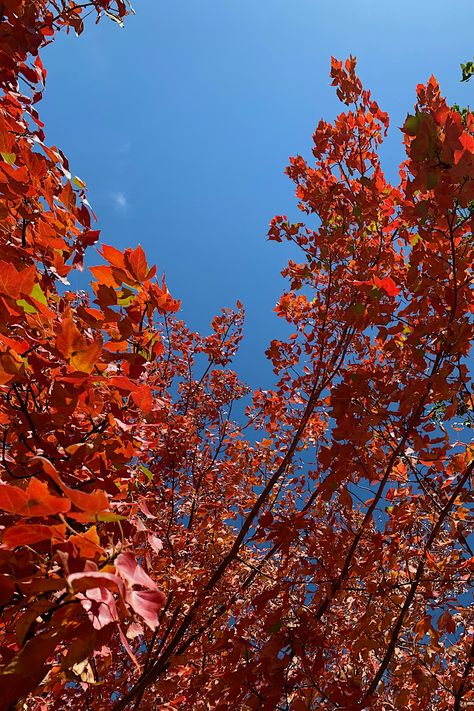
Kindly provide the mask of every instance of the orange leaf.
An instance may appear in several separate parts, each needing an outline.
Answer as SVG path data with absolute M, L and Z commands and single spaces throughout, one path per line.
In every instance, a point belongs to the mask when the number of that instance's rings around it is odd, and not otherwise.
M 101 284 L 108 287 L 114 287 L 118 285 L 118 283 L 114 276 L 111 268 L 105 265 L 96 266 L 90 267 L 90 271 L 91 271 L 95 279 Z
M 82 335 L 75 325 L 71 317 L 68 316 L 61 321 L 61 331 L 56 340 L 56 346 L 59 352 L 67 359 L 68 359 L 75 353 L 84 348 L 84 339 Z
M 4 261 L 0 261 L 0 293 L 15 299 L 19 298 L 21 294 L 29 295 L 33 288 L 35 280 L 36 270 L 34 265 L 19 271 L 11 264 Z
M 29 545 L 47 540 L 51 540 L 55 542 L 63 541 L 65 539 L 66 527 L 65 525 L 48 526 L 40 524 L 31 525 L 25 524 L 18 524 L 7 529 L 3 536 L 3 544 L 9 548 L 14 548 L 25 545 Z
M 73 354 L 70 359 L 70 364 L 76 370 L 81 372 L 90 373 L 96 364 L 102 351 L 102 344 L 98 342 L 93 342 L 83 350 L 78 351 Z
M 122 252 L 116 248 L 112 246 L 103 244 L 101 252 L 102 256 L 113 266 L 118 268 L 122 270 L 126 269 L 124 256 Z
M 22 359 L 13 352 L 5 353 L 0 354 L 0 385 L 10 382 L 13 378 L 21 373 L 24 369 L 24 363 Z
M 148 268 L 146 258 L 143 250 L 139 244 L 138 246 L 134 251 L 126 249 L 125 254 L 125 262 L 128 268 L 127 271 L 135 278 L 137 282 L 144 282 L 148 274 Z
M 146 414 L 150 413 L 152 411 L 153 401 L 152 392 L 149 386 L 143 385 L 130 393 L 135 404 Z
M 432 619 L 431 615 L 426 615 L 420 619 L 415 626 L 416 638 L 418 640 L 420 639 L 427 633 L 431 626 L 431 619 Z
M 36 478 L 32 478 L 29 482 L 27 489 L 24 490 L 18 487 L 5 484 L 0 484 L 0 509 L 25 517 L 48 516 L 69 511 L 71 504 L 67 499 L 51 495 L 47 485 Z
M 97 532 L 96 526 L 93 526 L 83 533 L 69 537 L 69 541 L 73 542 L 79 551 L 81 556 L 88 558 L 93 558 L 98 553 L 102 553 L 103 551 Z
M 456 630 L 456 624 L 452 616 L 448 610 L 445 610 L 440 616 L 438 620 L 438 630 L 445 630 L 449 633 L 454 633 Z
M 44 470 L 76 507 L 84 511 L 95 513 L 102 512 L 108 508 L 109 502 L 105 492 L 101 490 L 97 490 L 91 493 L 87 493 L 71 488 L 64 484 L 55 468 L 50 461 L 43 457 L 38 456 L 33 459 L 41 462 Z

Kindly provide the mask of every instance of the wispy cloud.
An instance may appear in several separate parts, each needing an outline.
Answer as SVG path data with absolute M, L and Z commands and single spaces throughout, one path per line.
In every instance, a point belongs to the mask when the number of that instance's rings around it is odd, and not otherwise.
M 130 205 L 126 196 L 123 192 L 120 191 L 118 192 L 111 193 L 111 198 L 117 210 L 124 210 L 129 209 Z

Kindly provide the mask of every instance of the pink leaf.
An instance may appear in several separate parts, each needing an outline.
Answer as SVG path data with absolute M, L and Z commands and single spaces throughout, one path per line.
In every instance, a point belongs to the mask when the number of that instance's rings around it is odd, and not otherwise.
M 137 668 L 140 672 L 140 666 L 130 646 L 126 636 L 123 631 L 119 624 L 119 633 L 121 641 L 130 658 Z
M 152 580 L 144 570 L 140 567 L 131 553 L 127 552 L 125 553 L 121 553 L 117 558 L 115 564 L 117 574 L 124 580 L 125 580 L 129 587 L 133 587 L 133 585 L 137 585 L 156 591 L 158 590 L 156 583 Z
M 95 629 L 99 630 L 111 623 L 119 620 L 118 616 L 115 601 L 111 592 L 107 588 L 99 587 L 87 590 L 85 594 L 79 594 L 81 605 L 86 611 Z
M 161 540 L 156 536 L 152 534 L 148 534 L 148 542 L 152 549 L 158 554 L 163 550 L 163 544 Z
M 151 630 L 155 630 L 158 625 L 158 614 L 165 602 L 166 598 L 162 592 L 149 590 L 141 591 L 129 590 L 126 595 L 126 599 L 136 614 L 141 617 Z

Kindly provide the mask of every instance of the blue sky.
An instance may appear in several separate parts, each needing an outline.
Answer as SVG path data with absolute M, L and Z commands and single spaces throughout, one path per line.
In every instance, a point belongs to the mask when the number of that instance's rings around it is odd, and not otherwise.
M 265 241 L 268 224 L 275 213 L 297 217 L 293 187 L 283 172 L 290 154 L 310 155 L 311 135 L 320 117 L 331 119 L 340 109 L 328 76 L 330 56 L 357 55 L 360 77 L 392 119 L 391 133 L 383 150 L 384 167 L 394 177 L 402 155 L 399 128 L 414 102 L 416 84 L 435 74 L 450 102 L 473 106 L 474 84 L 459 83 L 459 63 L 474 56 L 472 0 L 400 2 L 295 0 L 135 0 L 136 16 L 128 19 L 125 31 L 106 19 L 97 27 L 91 24 L 80 38 L 65 35 L 45 50 L 43 57 L 48 71 L 47 89 L 41 110 L 49 143 L 60 146 L 69 158 L 72 171 L 86 181 L 104 241 L 123 248 L 141 243 L 150 259 L 166 276 L 171 293 L 183 300 L 183 315 L 191 327 L 204 331 L 217 310 L 241 298 L 247 310 L 246 334 L 237 370 L 252 386 L 271 384 L 271 371 L 262 352 L 283 329 L 272 311 L 284 284 L 279 272 L 289 255 L 288 247 Z

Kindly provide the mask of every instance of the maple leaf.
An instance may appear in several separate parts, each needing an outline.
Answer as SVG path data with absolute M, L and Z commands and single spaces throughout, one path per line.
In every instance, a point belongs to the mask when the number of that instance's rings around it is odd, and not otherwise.
M 6 511 L 25 517 L 41 517 L 53 515 L 69 511 L 71 504 L 69 500 L 57 496 L 51 495 L 46 484 L 33 477 L 28 483 L 26 490 L 21 489 L 18 487 L 5 484 L 0 484 L 0 508 Z
M 374 282 L 378 288 L 386 292 L 390 296 L 394 297 L 398 295 L 400 291 L 399 287 L 398 287 L 390 276 L 384 277 L 386 278 L 381 279 L 374 275 Z
M 110 624 L 119 620 L 114 597 L 110 591 L 102 587 L 89 589 L 82 595 L 78 595 L 81 604 L 92 622 L 94 629 L 100 630 Z
M 58 472 L 51 462 L 43 457 L 39 456 L 35 458 L 52 480 L 77 508 L 87 512 L 98 513 L 108 509 L 109 501 L 104 491 L 99 489 L 91 493 L 87 493 L 67 486 L 61 479 Z
M 36 273 L 36 269 L 34 265 L 18 270 L 13 264 L 0 260 L 0 294 L 17 300 L 21 295 L 29 295 L 33 289 Z
M 242 338 L 243 308 L 225 309 L 213 320 L 210 336 L 193 332 L 175 315 L 180 305 L 148 265 L 143 248 L 102 247 L 90 291 L 64 290 L 72 269 L 80 269 L 87 249 L 99 239 L 82 180 L 74 178 L 62 150 L 47 145 L 37 107 L 46 75 L 39 54 L 61 29 L 82 33 L 89 10 L 120 23 L 131 7 L 123 0 L 95 0 L 92 4 L 4 1 L 0 37 L 0 387 L 2 544 L 0 548 L 0 692 L 4 708 L 41 705 L 41 709 L 113 705 L 115 711 L 134 706 L 174 708 L 329 708 L 463 708 L 472 696 L 470 492 L 474 461 L 469 440 L 470 412 L 474 176 L 474 116 L 448 107 L 434 76 L 417 87 L 417 104 L 401 129 L 407 156 L 393 185 L 383 173 L 378 153 L 390 121 L 356 75 L 356 59 L 331 60 L 331 79 L 344 111 L 331 122 L 320 120 L 314 134 L 311 161 L 293 156 L 287 170 L 308 225 L 278 215 L 270 223 L 269 238 L 276 243 L 290 242 L 292 253 L 282 274 L 289 282 L 275 309 L 290 329 L 267 349 L 275 377 L 270 386 L 250 393 L 229 366 Z M 246 399 L 235 422 L 230 410 L 242 397 Z
M 41 524 L 17 524 L 6 530 L 3 535 L 3 544 L 9 548 L 15 548 L 20 546 L 31 545 L 43 541 L 50 540 L 58 542 L 65 540 L 66 527 L 62 525 L 49 526 Z

